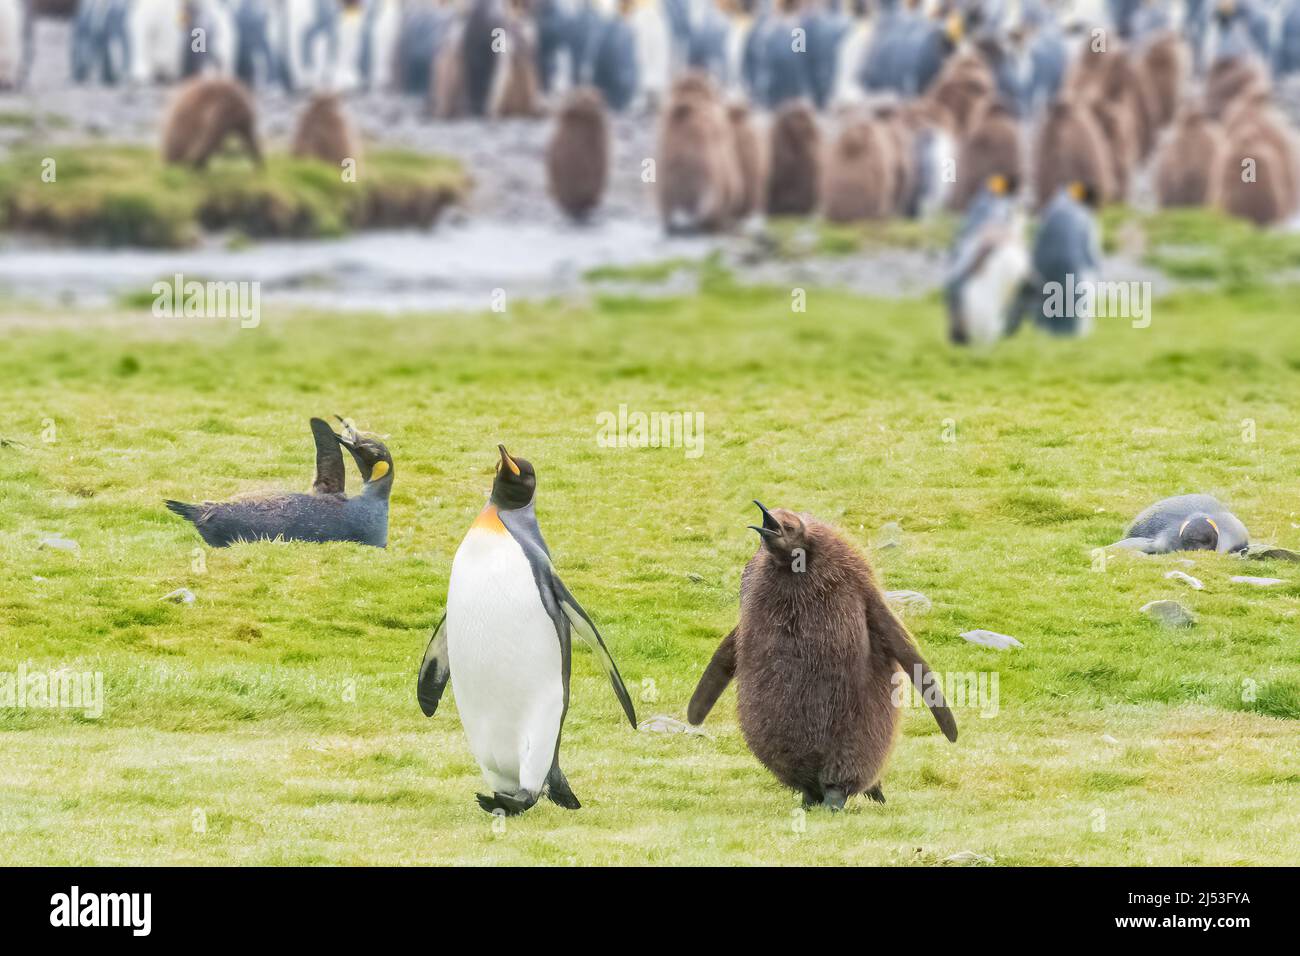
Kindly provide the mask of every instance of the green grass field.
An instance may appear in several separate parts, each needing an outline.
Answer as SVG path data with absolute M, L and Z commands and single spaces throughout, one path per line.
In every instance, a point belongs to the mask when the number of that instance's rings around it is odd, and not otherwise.
M 99 720 L 60 710 L 0 708 L 0 862 L 8 864 L 272 863 L 937 864 L 965 850 L 1002 864 L 1294 864 L 1300 851 L 1300 634 L 1297 566 L 1206 555 L 1095 559 L 1140 508 L 1164 495 L 1200 489 L 1228 500 L 1260 541 L 1299 547 L 1300 339 L 1293 287 L 1190 292 L 1157 302 L 1149 329 L 1108 319 L 1088 341 L 1053 341 L 1028 329 L 990 354 L 953 351 L 943 340 L 939 300 L 883 302 L 809 290 L 806 313 L 791 312 L 789 289 L 741 289 L 714 275 L 697 298 L 663 301 L 600 299 L 593 306 L 513 304 L 506 314 L 338 317 L 264 311 L 260 328 L 240 330 L 236 321 L 17 312 L 0 319 L 0 669 L 102 671 L 107 705 Z M 924 710 L 910 710 L 883 784 L 889 803 L 807 815 L 745 749 L 729 690 L 699 736 L 634 733 L 584 647 L 577 648 L 563 765 L 585 808 L 574 814 L 546 804 L 499 827 L 473 801 L 482 785 L 450 696 L 431 722 L 415 706 L 414 677 L 431 625 L 441 616 L 451 556 L 489 490 L 498 440 L 539 468 L 538 514 L 561 574 L 601 627 L 644 716 L 681 716 L 702 666 L 736 618 L 739 571 L 756 546 L 751 499 L 816 513 L 866 549 L 887 587 L 924 591 L 934 609 L 906 618 L 937 671 L 997 673 L 997 715 L 959 708 L 960 741 L 949 745 Z M 387 437 L 396 462 L 389 549 L 266 543 L 212 551 L 160 502 L 307 486 L 312 466 L 308 416 L 338 413 Z M 703 450 L 598 448 L 597 414 L 628 409 L 703 414 Z M 1160 597 L 1182 601 L 1200 620 L 1187 630 L 1165 630 L 1137 610 Z M 1026 646 L 998 653 L 957 636 L 974 627 L 1016 635 Z M 1268 590 L 1230 582 L 1239 573 L 1286 579 Z M 878 548 L 882 524 L 901 523 L 901 547 Z M 80 543 L 75 553 L 38 547 L 55 531 Z M 1176 567 L 1205 581 L 1200 593 L 1162 576 Z M 198 595 L 192 607 L 159 601 L 178 586 Z

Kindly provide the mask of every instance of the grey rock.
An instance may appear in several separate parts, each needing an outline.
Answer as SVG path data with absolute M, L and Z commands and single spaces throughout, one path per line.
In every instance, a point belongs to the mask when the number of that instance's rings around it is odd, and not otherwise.
M 1284 583 L 1283 579 L 1267 577 L 1262 577 L 1238 575 L 1230 578 L 1231 582 L 1247 584 L 1259 587 L 1266 587 L 1278 584 Z
M 991 857 L 968 850 L 964 850 L 944 858 L 943 862 L 961 865 L 991 865 L 995 862 Z
M 700 574 L 693 572 L 688 572 L 686 575 L 687 579 L 694 583 L 702 583 L 704 579 Z
M 1265 546 L 1261 546 L 1257 548 L 1253 547 L 1247 552 L 1246 557 L 1252 560 L 1278 560 L 1294 562 L 1300 562 L 1300 552 L 1287 549 Z
M 196 599 L 194 593 L 187 588 L 179 588 L 162 597 L 160 600 L 170 601 L 174 603 L 189 605 L 194 604 Z
M 1023 647 L 1024 645 L 1014 637 L 982 629 L 977 629 L 961 633 L 959 636 L 970 642 L 981 646 L 999 650 L 1003 650 L 1013 647 Z
M 1196 617 L 1187 609 L 1177 602 L 1168 600 L 1156 600 L 1145 605 L 1139 610 L 1166 627 L 1189 627 L 1196 623 Z
M 708 734 L 700 728 L 693 726 L 678 719 L 665 715 L 655 715 L 641 721 L 637 726 L 638 731 L 651 733 L 682 734 L 711 738 Z
M 1119 745 L 1121 742 L 1110 734 L 1103 734 L 1100 738 L 1103 742 L 1112 745 Z
M 53 549 L 68 552 L 75 552 L 79 550 L 79 544 L 74 540 L 65 538 L 60 534 L 54 534 L 41 539 L 39 546 L 42 549 Z
M 885 596 L 888 602 L 901 610 L 920 612 L 926 612 L 932 609 L 932 602 L 927 596 L 919 592 L 911 590 L 896 590 L 886 592 Z
M 895 521 L 890 521 L 883 525 L 878 532 L 877 547 L 882 549 L 899 547 L 901 545 L 902 533 L 901 525 Z
M 1200 580 L 1184 572 L 1177 570 L 1169 570 L 1164 575 L 1165 579 L 1179 580 L 1195 590 L 1204 590 L 1204 585 Z

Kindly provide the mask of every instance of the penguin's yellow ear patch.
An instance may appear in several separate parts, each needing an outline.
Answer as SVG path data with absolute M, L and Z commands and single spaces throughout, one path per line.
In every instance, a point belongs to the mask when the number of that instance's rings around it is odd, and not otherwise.
M 1080 181 L 1074 181 L 1068 186 L 1068 191 L 1072 198 L 1079 202 L 1085 201 L 1086 193 L 1086 186 Z
M 996 195 L 1003 195 L 1007 192 L 1009 185 L 1006 177 L 1000 174 L 995 174 L 989 178 L 987 185 L 988 190 Z
M 946 34 L 953 42 L 958 41 L 962 38 L 964 31 L 964 24 L 961 15 L 956 12 L 948 16 L 945 27 Z
M 1209 525 L 1218 533 L 1219 531 L 1217 524 L 1212 518 L 1207 517 L 1206 520 Z
M 389 463 L 381 460 L 374 465 L 372 471 L 370 479 L 371 482 L 377 481 L 387 475 L 390 469 Z

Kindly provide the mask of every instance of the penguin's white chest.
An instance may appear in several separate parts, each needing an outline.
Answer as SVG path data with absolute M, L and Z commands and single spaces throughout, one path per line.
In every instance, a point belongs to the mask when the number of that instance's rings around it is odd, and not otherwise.
M 505 793 L 524 788 L 537 792 L 552 762 L 563 715 L 563 682 L 561 649 L 555 626 L 542 603 L 529 561 L 508 531 L 474 525 L 464 539 L 453 560 L 447 603 L 448 654 L 454 695 L 471 748 L 490 786 Z
M 973 345 L 992 345 L 1004 334 L 1008 312 L 1020 286 L 1028 274 L 1029 264 L 1027 252 L 1019 242 L 1009 241 L 1001 244 L 990 256 L 984 268 L 968 280 L 962 294 L 964 313 L 967 319 L 969 339 Z

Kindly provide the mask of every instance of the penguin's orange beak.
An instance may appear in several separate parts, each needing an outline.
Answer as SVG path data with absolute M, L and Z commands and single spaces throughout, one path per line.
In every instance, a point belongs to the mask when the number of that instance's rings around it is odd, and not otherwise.
M 519 476 L 521 472 L 517 464 L 510 456 L 503 444 L 499 444 L 498 446 L 501 457 L 501 463 L 511 471 L 514 476 Z

